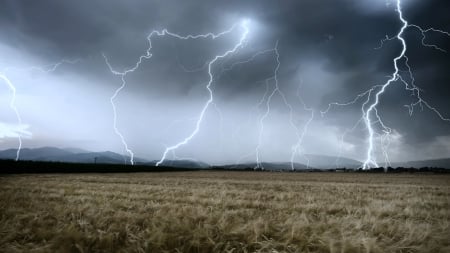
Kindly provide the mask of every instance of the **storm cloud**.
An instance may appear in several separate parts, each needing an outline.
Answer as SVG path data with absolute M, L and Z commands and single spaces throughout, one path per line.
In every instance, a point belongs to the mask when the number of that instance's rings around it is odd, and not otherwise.
M 273 77 L 277 62 L 273 50 L 257 56 L 252 61 L 244 62 L 261 50 L 272 50 L 277 43 L 281 63 L 278 74 L 279 86 L 293 110 L 293 120 L 301 130 L 311 115 L 304 109 L 300 99 L 314 110 L 314 118 L 304 139 L 301 152 L 310 154 L 339 155 L 360 160 L 365 160 L 367 131 L 363 124 L 341 138 L 361 117 L 362 98 L 352 106 L 334 107 L 325 115 L 319 114 L 334 102 L 347 103 L 374 85 L 385 83 L 394 70 L 392 59 L 399 54 L 402 45 L 396 40 L 388 41 L 379 49 L 381 39 L 395 35 L 402 25 L 395 10 L 395 1 L 350 0 L 224 1 L 195 0 L 189 1 L 117 1 L 65 1 L 49 0 L 37 1 L 3 0 L 0 9 L 0 70 L 15 84 L 17 92 L 17 106 L 22 115 L 24 126 L 17 126 L 20 131 L 10 130 L 15 122 L 14 113 L 8 107 L 11 97 L 8 87 L 0 84 L 0 129 L 9 129 L 0 135 L 0 148 L 14 148 L 16 132 L 29 132 L 23 144 L 30 147 L 45 146 L 76 147 L 92 150 L 108 150 L 123 152 L 123 145 L 113 131 L 110 97 L 121 84 L 120 78 L 110 72 L 102 56 L 106 55 L 114 69 L 121 71 L 134 65 L 149 46 L 147 36 L 151 31 L 164 29 L 182 35 L 224 31 L 245 19 L 250 20 L 250 32 L 245 44 L 238 52 L 218 61 L 212 68 L 213 74 L 214 102 L 205 115 L 200 131 L 190 143 L 177 150 L 176 157 L 187 157 L 218 164 L 240 160 L 252 161 L 259 136 L 259 123 L 265 109 L 265 102 L 258 106 L 266 91 L 268 78 Z M 180 40 L 169 36 L 152 38 L 152 58 L 144 61 L 138 70 L 127 76 L 127 85 L 117 97 L 118 127 L 137 156 L 149 159 L 159 159 L 166 148 L 182 140 L 194 130 L 199 113 L 209 96 L 205 86 L 208 81 L 207 62 L 231 48 L 239 39 L 241 31 L 237 30 L 218 39 Z M 383 95 L 378 112 L 393 131 L 389 154 L 393 161 L 449 157 L 450 123 L 442 120 L 432 111 L 416 107 L 412 116 L 404 105 L 413 103 L 416 99 L 397 81 Z M 422 35 L 416 29 L 408 29 L 404 35 L 408 44 L 408 62 L 414 72 L 415 84 L 422 89 L 422 97 L 441 112 L 444 117 L 450 117 L 450 76 L 448 72 L 450 57 L 448 53 L 422 46 Z M 274 96 L 269 116 L 265 119 L 261 147 L 261 156 L 264 161 L 288 161 L 297 139 L 296 129 L 290 124 L 290 112 L 280 96 Z M 416 25 L 450 31 L 447 2 L 443 0 L 430 1 L 404 0 L 402 4 L 405 18 Z M 450 51 L 450 37 L 436 33 L 427 33 L 426 42 Z M 61 60 L 80 60 L 75 63 L 64 63 L 51 72 L 39 71 L 29 66 L 48 66 Z M 377 159 L 383 160 L 378 148 Z

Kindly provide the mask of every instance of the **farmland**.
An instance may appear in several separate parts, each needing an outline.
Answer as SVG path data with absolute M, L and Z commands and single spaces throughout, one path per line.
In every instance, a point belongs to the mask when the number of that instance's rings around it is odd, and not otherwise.
M 6 252 L 450 252 L 450 175 L 425 174 L 421 173 L 378 174 L 360 173 L 297 173 L 193 171 L 189 172 L 167 172 L 116 174 L 29 174 L 0 176 L 0 252 Z

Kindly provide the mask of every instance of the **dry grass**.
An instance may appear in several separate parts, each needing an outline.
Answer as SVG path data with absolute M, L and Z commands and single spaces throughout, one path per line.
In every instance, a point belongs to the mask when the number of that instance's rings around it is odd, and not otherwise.
M 314 173 L 187 172 L 182 173 L 113 174 L 109 175 L 21 175 L 0 177 L 0 252 L 6 252 L 450 252 L 450 175 Z

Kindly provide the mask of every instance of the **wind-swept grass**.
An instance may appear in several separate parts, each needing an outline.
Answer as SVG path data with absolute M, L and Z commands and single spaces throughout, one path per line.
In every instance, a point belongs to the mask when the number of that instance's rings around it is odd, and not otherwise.
M 215 172 L 197 172 L 114 174 L 17 175 L 0 177 L 0 252 L 7 252 L 450 252 L 450 175 L 396 174 L 319 173 Z

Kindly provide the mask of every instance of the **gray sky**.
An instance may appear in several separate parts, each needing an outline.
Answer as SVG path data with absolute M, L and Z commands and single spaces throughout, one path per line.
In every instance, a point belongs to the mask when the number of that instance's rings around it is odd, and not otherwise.
M 54 146 L 125 152 L 120 139 L 114 132 L 110 98 L 121 83 L 120 77 L 111 73 L 102 56 L 106 55 L 115 69 L 121 71 L 134 65 L 148 47 L 147 35 L 153 30 L 166 30 L 182 35 L 224 31 L 246 19 L 250 20 L 248 39 L 236 52 L 212 65 L 214 102 L 206 112 L 198 133 L 188 144 L 178 148 L 175 155 L 215 163 L 232 163 L 239 160 L 254 161 L 260 128 L 260 121 L 266 110 L 266 100 L 258 108 L 266 90 L 266 79 L 273 76 L 277 63 L 274 50 L 260 55 L 249 62 L 233 65 L 233 63 L 245 61 L 261 50 L 273 49 L 278 40 L 279 61 L 278 84 L 292 108 L 293 121 L 299 132 L 290 123 L 290 110 L 276 94 L 270 104 L 270 113 L 264 119 L 264 130 L 261 136 L 260 156 L 263 161 L 288 161 L 299 134 L 312 114 L 304 110 L 301 100 L 315 112 L 299 151 L 303 153 L 345 156 L 364 161 L 367 148 L 367 130 L 363 124 L 348 132 L 361 117 L 362 99 L 350 106 L 333 108 L 323 117 L 320 113 L 332 102 L 347 103 L 374 85 L 386 82 L 394 70 L 392 59 L 400 53 L 401 45 L 397 40 L 387 41 L 382 48 L 376 50 L 384 36 L 395 36 L 402 25 L 395 10 L 395 1 L 377 0 L 291 0 L 280 2 L 267 0 L 231 1 L 192 0 L 188 1 L 108 1 L 94 0 L 68 1 L 46 0 L 40 1 L 0 0 L 0 71 L 16 86 L 16 106 L 24 123 L 19 126 L 13 110 L 9 106 L 12 94 L 6 83 L 0 79 L 0 149 L 17 148 L 17 133 L 22 134 L 24 147 Z M 177 144 L 192 133 L 201 109 L 209 98 L 205 86 L 209 79 L 206 63 L 230 49 L 238 42 L 243 30 L 238 28 L 218 39 L 200 39 L 182 40 L 167 36 L 152 38 L 152 58 L 144 60 L 136 71 L 126 76 L 127 85 L 116 98 L 118 128 L 135 154 L 146 159 L 160 159 L 166 147 Z M 392 130 L 388 153 L 392 161 L 450 157 L 450 122 L 443 121 L 432 111 L 416 107 L 411 117 L 405 105 L 417 100 L 399 81 L 388 88 L 380 100 L 378 113 Z M 404 36 L 408 44 L 407 56 L 415 78 L 415 84 L 422 89 L 422 97 L 445 117 L 450 118 L 449 53 L 421 46 L 421 34 L 415 29 L 406 29 Z M 450 5 L 444 0 L 423 1 L 403 0 L 402 5 L 405 19 L 424 28 L 430 27 L 450 31 L 448 16 Z M 439 45 L 444 50 L 450 51 L 450 37 L 437 33 L 427 33 L 426 43 Z M 381 139 L 376 137 L 374 155 L 379 162 L 383 161 Z M 43 72 L 29 66 L 38 66 L 47 70 L 62 59 L 74 61 L 61 64 L 53 71 Z M 374 124 L 375 132 L 381 132 L 379 125 Z M 269 90 L 273 89 L 274 82 L 269 80 Z M 402 63 L 400 68 L 404 72 L 406 64 Z

